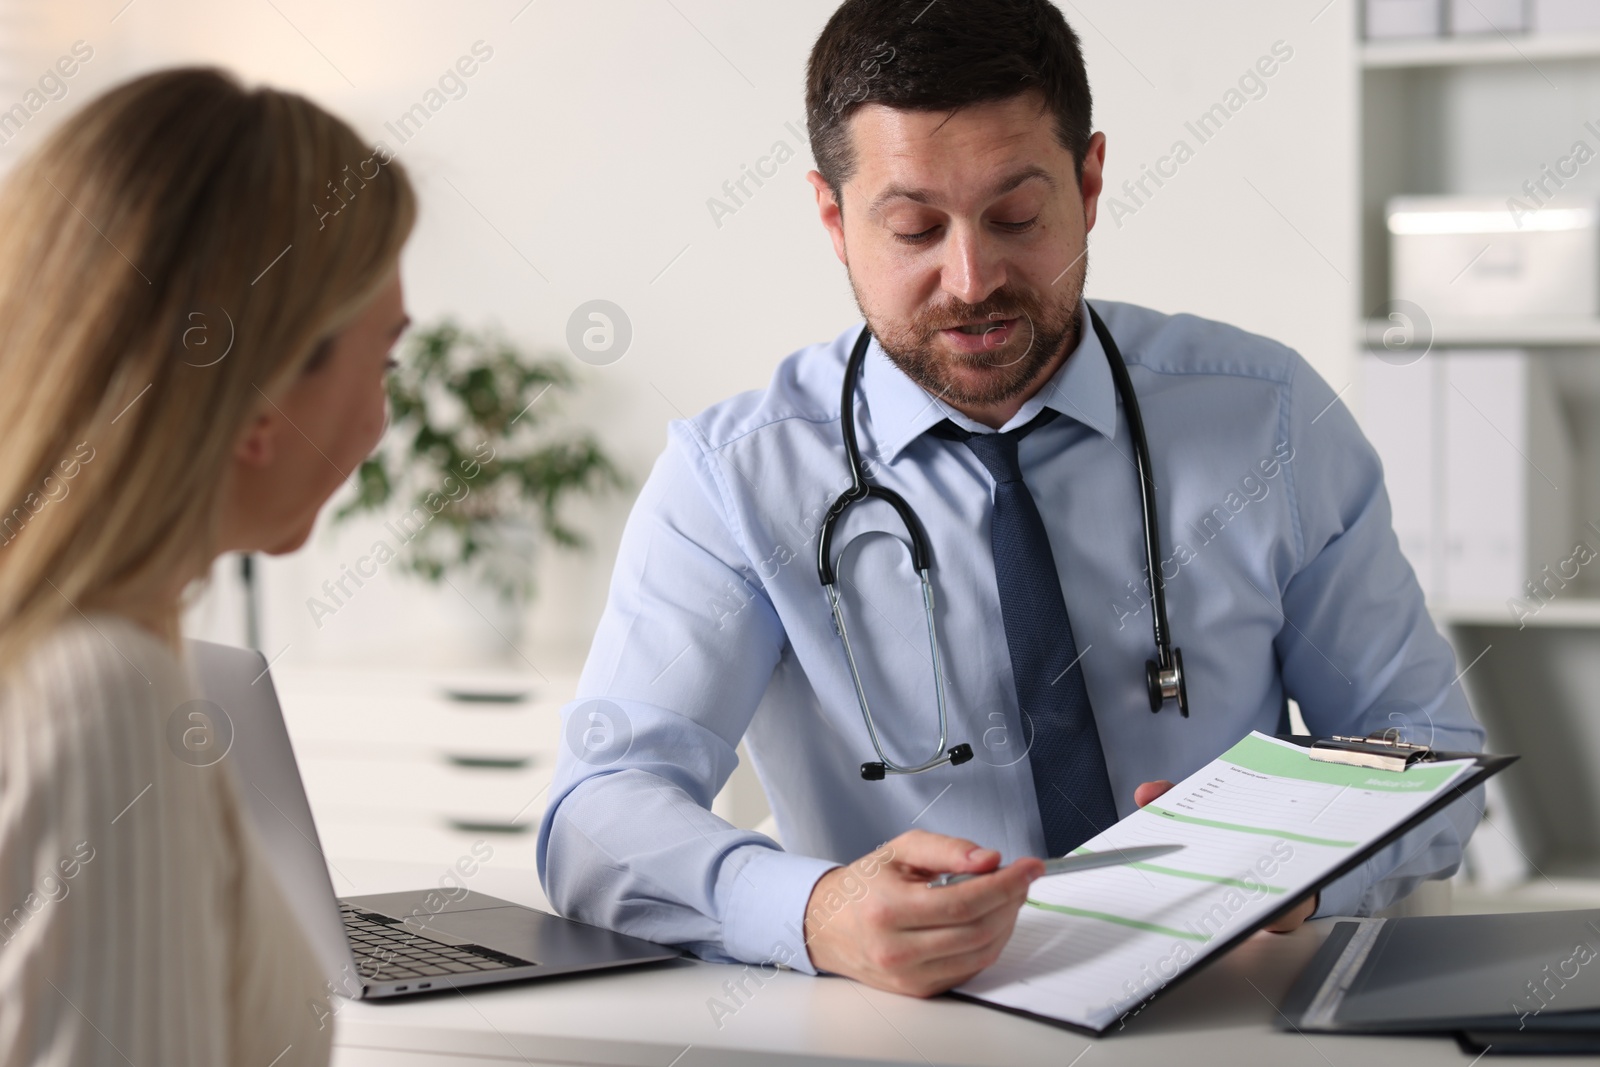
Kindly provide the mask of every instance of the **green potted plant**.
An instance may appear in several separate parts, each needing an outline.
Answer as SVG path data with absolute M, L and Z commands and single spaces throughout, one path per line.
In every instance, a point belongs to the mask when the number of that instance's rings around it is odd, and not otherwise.
M 551 427 L 557 396 L 574 388 L 572 377 L 557 358 L 533 358 L 493 331 L 469 331 L 448 318 L 409 334 L 388 384 L 391 423 L 379 450 L 359 467 L 355 496 L 334 513 L 336 523 L 362 513 L 382 513 L 388 533 L 400 542 L 395 563 L 433 583 L 463 575 L 496 592 L 506 608 L 519 609 L 534 594 L 534 549 L 542 537 L 565 549 L 585 546 L 586 538 L 562 519 L 561 504 L 570 497 L 623 487 L 626 481 L 591 434 Z

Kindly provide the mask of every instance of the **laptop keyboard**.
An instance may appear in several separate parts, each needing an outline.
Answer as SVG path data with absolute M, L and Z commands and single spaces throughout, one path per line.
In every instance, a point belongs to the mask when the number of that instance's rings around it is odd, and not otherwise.
M 341 900 L 340 907 L 347 937 L 355 954 L 360 975 L 369 982 L 473 973 L 536 965 L 529 961 L 475 945 L 452 946 L 415 934 L 392 917 L 363 911 Z M 430 983 L 421 983 L 416 988 L 426 988 Z

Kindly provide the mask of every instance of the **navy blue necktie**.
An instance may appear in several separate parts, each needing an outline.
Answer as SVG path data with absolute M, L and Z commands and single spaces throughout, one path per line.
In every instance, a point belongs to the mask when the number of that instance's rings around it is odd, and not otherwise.
M 963 441 L 996 480 L 991 539 L 1005 634 L 1024 726 L 1023 737 L 1032 740 L 1028 752 L 1049 857 L 1064 855 L 1116 821 L 1116 809 L 1103 753 L 1048 537 L 1041 515 L 1023 479 L 1018 458 L 1019 440 L 1057 415 L 1048 408 L 1028 424 L 1004 433 L 969 433 L 946 420 L 929 431 L 939 437 Z

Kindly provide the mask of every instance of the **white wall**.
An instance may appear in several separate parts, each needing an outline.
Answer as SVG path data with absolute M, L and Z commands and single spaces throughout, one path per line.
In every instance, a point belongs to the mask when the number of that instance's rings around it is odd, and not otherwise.
M 785 124 L 802 128 L 804 59 L 833 1 L 545 0 L 466 4 L 227 0 L 78 0 L 58 5 L 27 43 L 35 54 L 53 56 L 81 37 L 97 50 L 71 88 L 70 101 L 135 72 L 172 63 L 209 62 L 309 94 L 396 147 L 386 128 L 479 39 L 494 51 L 461 98 L 447 103 L 399 153 L 421 189 L 424 213 L 403 265 L 412 313 L 421 322 L 445 313 L 498 326 L 529 345 L 560 351 L 569 312 L 592 297 L 616 301 L 633 321 L 634 346 L 618 364 L 592 369 L 566 357 L 585 385 L 566 413 L 598 434 L 638 484 L 663 443 L 665 423 L 740 390 L 761 387 L 783 354 L 836 333 L 857 316 L 844 275 L 815 219 L 805 146 Z M 1184 137 L 1197 152 L 1148 202 L 1116 225 L 1106 212 L 1091 242 L 1089 294 L 1229 320 L 1299 347 L 1338 389 L 1350 380 L 1356 298 L 1354 8 L 1347 0 L 1085 0 L 1061 6 L 1084 40 L 1113 191 Z M 288 662 L 454 662 L 506 651 L 497 636 L 457 594 L 385 575 L 317 631 L 303 602 L 370 538 L 322 532 L 301 555 L 267 565 L 265 648 Z M 538 664 L 580 657 L 600 610 L 628 493 L 572 511 L 594 535 L 588 556 L 546 555 L 522 656 Z M 1184 130 L 1281 39 L 1295 54 L 1209 143 Z M 735 215 L 715 224 L 705 201 L 780 139 L 799 153 Z M 223 589 L 194 616 L 199 627 L 234 636 L 235 607 Z M 23 135 L 37 139 L 48 115 Z

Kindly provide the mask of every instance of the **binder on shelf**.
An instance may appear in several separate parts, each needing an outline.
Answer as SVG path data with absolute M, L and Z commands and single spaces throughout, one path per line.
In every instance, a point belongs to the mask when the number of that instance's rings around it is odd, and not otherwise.
M 1413 353 L 1396 354 L 1385 351 L 1364 353 L 1359 364 L 1362 399 L 1361 420 L 1364 432 L 1380 457 L 1392 512 L 1392 524 L 1402 552 L 1413 567 L 1425 597 L 1431 602 L 1443 598 L 1441 529 L 1436 510 L 1443 498 L 1437 489 L 1444 476 L 1435 411 L 1441 405 L 1436 394 L 1443 387 L 1441 363 L 1436 352 L 1416 358 Z
M 1468 349 L 1432 351 L 1410 363 L 1390 352 L 1367 352 L 1360 361 L 1364 430 L 1382 462 L 1396 537 L 1430 603 L 1505 608 L 1508 625 L 1516 620 L 1511 605 L 1538 596 L 1533 605 L 1557 595 L 1573 596 L 1570 562 L 1578 536 L 1574 510 L 1574 448 L 1546 359 L 1537 351 Z
M 1504 603 L 1525 597 L 1571 554 L 1574 542 L 1572 447 L 1545 359 L 1524 350 L 1456 351 L 1445 353 L 1442 424 L 1445 471 L 1442 514 L 1444 529 L 1442 590 L 1445 600 L 1457 603 Z

